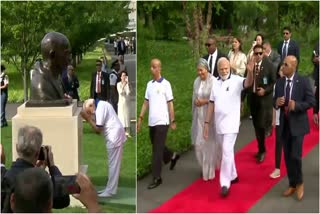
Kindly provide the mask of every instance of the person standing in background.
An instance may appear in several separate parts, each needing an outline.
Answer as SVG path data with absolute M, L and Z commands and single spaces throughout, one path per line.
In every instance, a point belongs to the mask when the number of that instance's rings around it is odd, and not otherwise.
M 97 99 L 97 98 L 104 101 L 108 101 L 110 98 L 110 91 L 109 76 L 107 73 L 103 72 L 102 71 L 102 61 L 98 59 L 97 61 L 96 59 L 96 71 L 92 73 L 91 83 L 90 90 L 90 98 Z
M 280 62 L 281 61 L 280 56 L 277 52 L 273 51 L 271 45 L 269 41 L 264 41 L 263 43 L 263 47 L 264 55 L 269 58 L 272 63 L 274 67 L 274 70 L 277 71 L 279 70 Z
M 291 37 L 292 35 L 290 27 L 284 27 L 283 30 L 283 36 L 284 40 L 278 44 L 278 53 L 281 57 L 281 62 L 283 61 L 286 56 L 292 55 L 296 57 L 299 64 L 300 58 L 300 51 L 299 46 L 296 41 L 292 40 Z
M 217 63 L 218 59 L 222 57 L 226 57 L 225 54 L 218 50 L 217 45 L 217 39 L 214 37 L 209 37 L 206 44 L 205 43 L 208 53 L 208 55 L 201 57 L 205 59 L 206 59 L 209 65 L 210 70 L 209 71 L 213 76 L 217 77 L 219 76 L 217 67 Z
M 257 45 L 262 45 L 264 40 L 264 36 L 263 35 L 259 33 L 259 34 L 256 35 L 251 47 L 247 55 L 247 59 L 248 61 L 252 59 L 254 56 L 253 52 L 253 48 Z
M 5 72 L 6 69 L 4 65 L 1 65 L 1 74 L 0 78 L 1 90 L 1 128 L 4 127 L 8 126 L 8 124 L 6 118 L 6 106 L 8 98 L 8 94 L 9 78 L 7 74 Z
M 77 76 L 75 75 L 75 71 L 73 66 L 71 65 L 69 65 L 67 69 L 67 76 L 62 79 L 63 84 L 66 91 L 66 94 L 72 98 L 73 99 L 77 99 L 79 102 L 79 97 L 78 93 L 79 83 Z
M 271 178 L 275 179 L 279 177 L 280 177 L 280 169 L 281 159 L 282 153 L 283 143 L 281 139 L 280 124 L 280 109 L 277 109 L 273 108 L 273 112 L 272 127 L 275 127 L 276 134 L 275 137 L 275 168 L 273 172 L 270 175 Z M 279 69 L 277 75 L 277 79 L 284 77 L 281 69 Z M 274 89 L 276 86 L 277 85 L 274 85 Z M 274 92 L 273 95 L 274 97 Z
M 117 83 L 117 90 L 119 94 L 118 109 L 118 115 L 119 119 L 124 127 L 126 132 L 126 134 L 128 137 L 132 137 L 130 135 L 130 110 L 129 112 L 130 106 L 130 89 L 129 85 L 128 74 L 126 71 L 122 71 L 120 74 L 121 78 L 121 81 Z
M 232 43 L 232 48 L 229 52 L 228 55 L 229 61 L 230 59 L 231 72 L 242 77 L 244 77 L 246 68 L 247 61 L 247 57 L 246 56 L 243 52 L 242 48 L 242 44 L 241 40 L 237 37 L 234 37 Z
M 312 61 L 314 65 L 313 77 L 315 81 L 315 85 L 314 83 L 315 89 L 315 95 L 316 103 L 314 107 L 313 114 L 313 120 L 316 125 L 319 125 L 319 41 L 318 41 L 313 51 L 312 57 Z

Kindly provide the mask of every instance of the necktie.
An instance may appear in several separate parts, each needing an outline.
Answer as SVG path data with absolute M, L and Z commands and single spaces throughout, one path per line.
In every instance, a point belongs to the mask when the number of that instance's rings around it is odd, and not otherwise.
M 255 66 L 254 82 L 253 89 L 253 93 L 256 93 L 257 86 L 256 81 L 257 81 L 257 77 L 259 74 L 259 65 L 257 62 Z
M 287 40 L 286 42 L 285 40 L 284 45 L 282 52 L 282 59 L 284 59 L 287 55 Z
M 290 97 L 290 93 L 291 85 L 290 87 L 291 80 L 287 80 L 287 84 L 286 88 L 285 92 L 286 90 L 285 95 L 285 106 L 288 106 L 289 101 Z
M 101 93 L 101 72 L 98 72 L 98 76 L 97 87 L 97 93 Z
M 209 64 L 211 73 L 213 76 L 212 64 L 212 60 L 213 56 L 211 55 L 208 56 L 210 57 Z

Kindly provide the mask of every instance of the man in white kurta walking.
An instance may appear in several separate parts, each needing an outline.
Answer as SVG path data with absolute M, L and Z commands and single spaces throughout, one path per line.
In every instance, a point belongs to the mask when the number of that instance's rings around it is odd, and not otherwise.
M 99 192 L 99 197 L 111 197 L 117 193 L 117 189 L 120 171 L 123 147 L 124 142 L 126 141 L 125 130 L 111 104 L 105 101 L 100 100 L 89 99 L 84 102 L 83 106 L 83 110 L 80 115 L 91 125 L 95 132 L 99 134 L 102 133 L 104 134 L 108 156 L 109 173 L 107 185 L 105 189 Z M 96 121 L 94 122 L 91 117 L 95 113 Z
M 214 124 L 216 127 L 216 137 L 217 143 L 221 144 L 222 148 L 222 157 L 220 175 L 221 195 L 225 197 L 228 193 L 231 184 L 238 182 L 238 178 L 234 158 L 234 145 L 239 131 L 240 121 L 241 91 L 245 88 L 252 86 L 253 76 L 253 68 L 254 64 L 251 60 L 247 66 L 247 79 L 230 73 L 230 62 L 224 57 L 219 59 L 217 63 L 219 76 L 215 84 L 213 85 L 210 96 L 210 102 L 208 107 L 204 129 L 204 138 L 207 139 L 210 121 L 214 112 Z

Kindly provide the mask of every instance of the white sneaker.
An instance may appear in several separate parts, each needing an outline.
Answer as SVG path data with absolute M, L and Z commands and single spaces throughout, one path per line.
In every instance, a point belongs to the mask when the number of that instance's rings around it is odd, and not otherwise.
M 98 193 L 98 197 L 112 197 L 112 194 L 105 191 L 99 194 Z
M 98 194 L 100 194 L 104 192 L 106 190 L 104 189 L 97 191 Z
M 275 169 L 270 175 L 270 177 L 274 179 L 280 177 L 280 169 Z

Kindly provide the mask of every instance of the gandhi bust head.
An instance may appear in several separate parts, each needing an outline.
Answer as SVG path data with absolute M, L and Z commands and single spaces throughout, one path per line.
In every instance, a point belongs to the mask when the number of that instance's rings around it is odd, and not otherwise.
M 61 74 L 63 70 L 67 69 L 67 67 L 70 61 L 70 46 L 68 38 L 64 35 L 60 33 L 56 32 L 50 32 L 45 35 L 41 42 L 41 51 L 44 62 L 44 67 L 50 71 L 54 76 Z
M 61 81 L 61 75 L 64 70 L 67 70 L 67 67 L 70 61 L 70 54 L 71 50 L 68 38 L 64 35 L 58 32 L 50 32 L 45 35 L 41 42 L 41 50 L 43 61 L 36 61 L 34 68 L 31 72 L 31 101 L 45 101 L 60 100 L 64 99 L 62 82 Z

